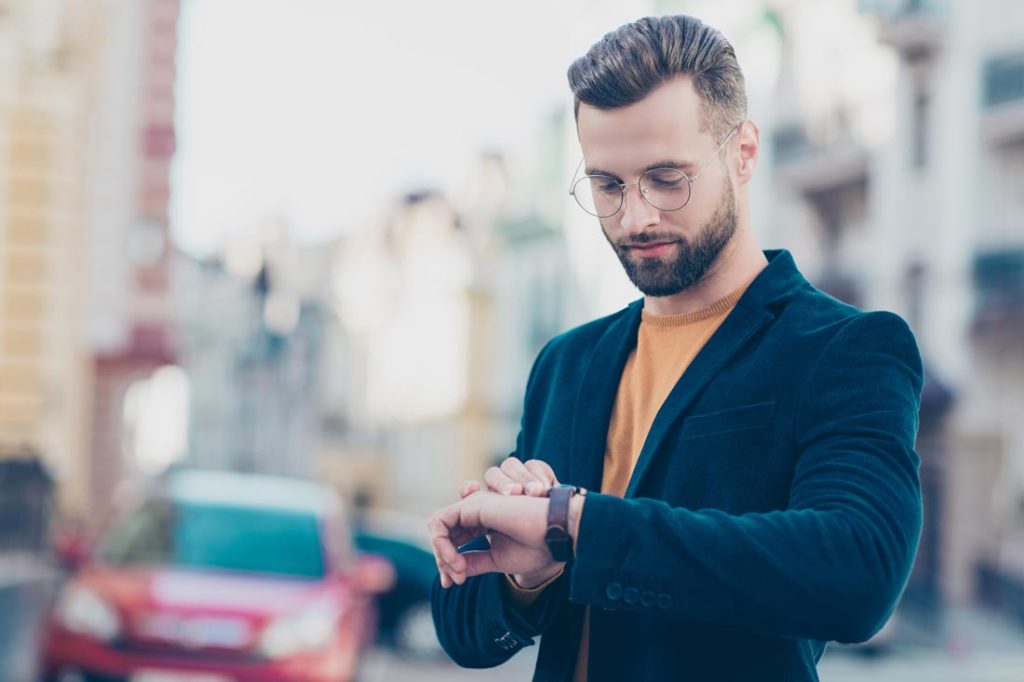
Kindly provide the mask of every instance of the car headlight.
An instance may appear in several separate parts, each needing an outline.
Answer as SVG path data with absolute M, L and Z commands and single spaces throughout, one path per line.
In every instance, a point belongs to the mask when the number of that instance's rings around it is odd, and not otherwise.
M 268 624 L 261 635 L 260 650 L 267 657 L 277 659 L 286 657 L 301 652 L 319 649 L 327 645 L 334 635 L 338 620 L 338 614 L 334 609 L 318 606 L 297 613 L 279 617 Z
M 67 629 L 77 633 L 90 636 L 105 641 L 112 641 L 120 633 L 120 619 L 115 608 L 91 589 L 73 584 L 66 587 L 61 593 L 55 609 L 56 618 Z

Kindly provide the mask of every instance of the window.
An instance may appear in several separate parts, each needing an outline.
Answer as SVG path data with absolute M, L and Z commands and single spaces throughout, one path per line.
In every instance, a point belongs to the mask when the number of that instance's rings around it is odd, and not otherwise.
M 295 577 L 320 578 L 326 573 L 317 517 L 312 514 L 285 510 L 232 507 L 220 505 L 188 503 L 175 504 L 160 501 L 148 503 L 137 513 L 128 515 L 101 547 L 100 556 L 113 565 L 160 565 L 286 575 Z
M 978 253 L 974 258 L 973 272 L 975 287 L 975 322 L 982 324 L 992 322 L 999 323 L 1013 317 L 1024 317 L 1024 247 L 1015 249 L 1003 249 Z
M 911 155 L 912 168 L 922 169 L 927 165 L 928 157 L 928 147 L 930 112 L 930 98 L 928 94 L 918 91 L 915 96 L 913 107 L 913 125 L 911 139 L 912 146 Z

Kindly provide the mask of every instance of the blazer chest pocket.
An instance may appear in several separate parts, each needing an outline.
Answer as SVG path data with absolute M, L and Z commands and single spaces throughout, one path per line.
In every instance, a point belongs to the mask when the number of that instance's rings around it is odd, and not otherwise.
M 690 416 L 684 420 L 680 434 L 681 439 L 695 438 L 719 434 L 754 429 L 765 428 L 771 425 L 775 410 L 775 400 L 735 407 L 720 411 Z

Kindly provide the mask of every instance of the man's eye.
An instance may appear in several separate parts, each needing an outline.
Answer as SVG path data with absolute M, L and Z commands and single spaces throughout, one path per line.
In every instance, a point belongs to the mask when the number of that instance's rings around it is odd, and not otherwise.
M 614 193 L 619 191 L 619 185 L 617 182 L 610 180 L 594 180 L 594 188 L 598 191 L 604 193 Z
M 676 189 L 681 187 L 686 182 L 683 175 L 675 171 L 665 170 L 667 171 L 658 171 L 647 174 L 646 179 L 653 188 L 660 189 Z

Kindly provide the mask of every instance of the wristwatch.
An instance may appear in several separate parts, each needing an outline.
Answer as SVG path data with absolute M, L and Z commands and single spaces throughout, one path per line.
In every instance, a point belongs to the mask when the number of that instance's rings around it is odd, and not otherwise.
M 545 541 L 554 560 L 562 562 L 569 561 L 573 555 L 573 543 L 568 527 L 568 515 L 570 499 L 575 494 L 586 494 L 585 488 L 564 484 L 558 484 L 548 489 L 549 503 L 547 517 L 547 530 L 545 534 Z

